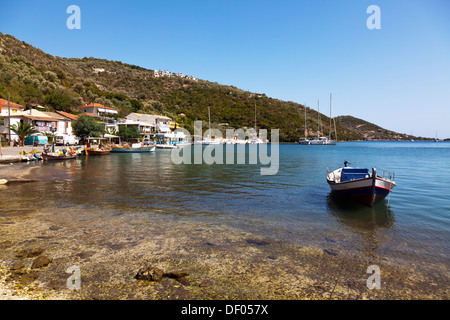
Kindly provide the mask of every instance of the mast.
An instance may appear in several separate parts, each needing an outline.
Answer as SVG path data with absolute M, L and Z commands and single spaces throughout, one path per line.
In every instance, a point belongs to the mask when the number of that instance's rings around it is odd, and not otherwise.
M 329 136 L 329 140 L 331 140 L 332 122 L 332 118 L 331 120 L 332 112 L 332 95 L 330 92 L 330 125 Z
M 336 143 L 338 139 L 337 136 L 337 132 L 335 118 L 333 118 L 335 133 L 335 137 Z
M 210 113 L 210 106 L 208 106 L 209 123 L 209 137 L 211 140 L 211 128 Z
M 318 129 L 317 136 L 319 140 L 320 137 L 320 103 L 318 99 Z
M 257 113 L 256 98 L 255 100 L 255 135 L 258 136 L 257 133 Z
M 308 137 L 308 133 L 307 120 L 307 116 L 306 103 L 305 101 L 304 107 L 305 111 L 304 109 L 305 113 L 305 139 L 309 138 Z

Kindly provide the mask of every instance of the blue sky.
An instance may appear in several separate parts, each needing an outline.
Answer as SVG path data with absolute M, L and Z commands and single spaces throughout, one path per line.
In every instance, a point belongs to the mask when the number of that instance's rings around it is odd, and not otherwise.
M 8 1 L 0 0 L 0 31 L 14 36 L 53 55 L 68 57 L 92 57 L 117 60 L 151 69 L 161 69 L 190 74 L 205 80 L 232 85 L 254 92 L 266 93 L 270 97 L 304 103 L 316 108 L 319 99 L 322 113 L 329 113 L 329 94 L 333 92 L 333 115 L 354 115 L 398 132 L 431 137 L 450 137 L 450 7 L 449 0 L 320 0 L 276 1 L 258 0 L 134 1 L 74 0 Z M 70 30 L 66 27 L 67 7 L 74 4 L 81 8 L 81 30 Z M 370 5 L 379 5 L 381 12 L 381 30 L 369 30 L 365 23 L 370 16 L 366 11 Z

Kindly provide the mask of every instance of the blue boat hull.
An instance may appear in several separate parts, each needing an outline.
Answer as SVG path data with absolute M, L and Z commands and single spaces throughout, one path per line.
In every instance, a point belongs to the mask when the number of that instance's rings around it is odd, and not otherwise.
M 364 204 L 368 206 L 372 206 L 376 203 L 386 198 L 396 185 L 394 181 L 378 176 L 374 167 L 372 170 L 372 174 L 370 174 L 368 169 L 352 168 L 341 168 L 332 172 L 328 172 L 327 181 L 333 192 L 339 195 Z
M 375 187 L 370 186 L 370 187 L 357 188 L 353 189 L 331 190 L 335 193 L 346 198 L 362 203 L 366 205 L 371 206 L 376 203 L 386 198 L 389 194 L 391 190 L 383 188 Z

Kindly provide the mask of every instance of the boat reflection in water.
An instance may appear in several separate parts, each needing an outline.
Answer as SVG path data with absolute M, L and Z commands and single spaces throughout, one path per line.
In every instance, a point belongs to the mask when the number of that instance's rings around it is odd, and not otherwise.
M 360 203 L 349 200 L 338 195 L 332 192 L 330 192 L 327 197 L 327 206 L 329 213 L 336 217 L 338 221 L 353 229 L 360 230 L 373 230 L 377 228 L 388 228 L 392 227 L 395 221 L 393 211 L 382 202 L 378 205 L 372 207 L 368 207 Z
M 343 198 L 331 191 L 327 197 L 327 207 L 329 214 L 335 218 L 338 223 L 342 225 L 353 234 L 360 240 L 356 240 L 366 256 L 376 256 L 380 254 L 379 250 L 385 243 L 389 243 L 393 234 L 391 231 L 394 229 L 395 223 L 394 212 L 390 208 L 383 204 L 384 200 L 378 205 L 372 207 L 368 207 L 360 203 Z

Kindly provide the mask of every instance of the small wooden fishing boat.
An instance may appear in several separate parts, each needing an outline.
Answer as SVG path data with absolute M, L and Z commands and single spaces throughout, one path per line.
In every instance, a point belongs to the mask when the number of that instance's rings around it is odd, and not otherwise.
M 77 154 L 69 154 L 71 153 L 66 154 L 50 153 L 42 153 L 42 159 L 43 157 L 44 161 L 55 160 L 64 160 L 75 159 L 77 156 Z
M 89 156 L 104 155 L 108 155 L 111 151 L 111 149 L 107 149 L 91 148 L 86 148 L 85 150 L 85 154 Z
M 382 176 L 378 175 L 376 167 L 372 168 L 372 173 L 370 173 L 368 168 L 357 168 L 347 167 L 348 162 L 346 160 L 344 168 L 340 168 L 331 172 L 327 170 L 327 181 L 332 191 L 342 196 L 364 204 L 371 207 L 376 203 L 384 199 L 393 189 L 397 185 L 394 181 L 396 174 L 382 170 Z

